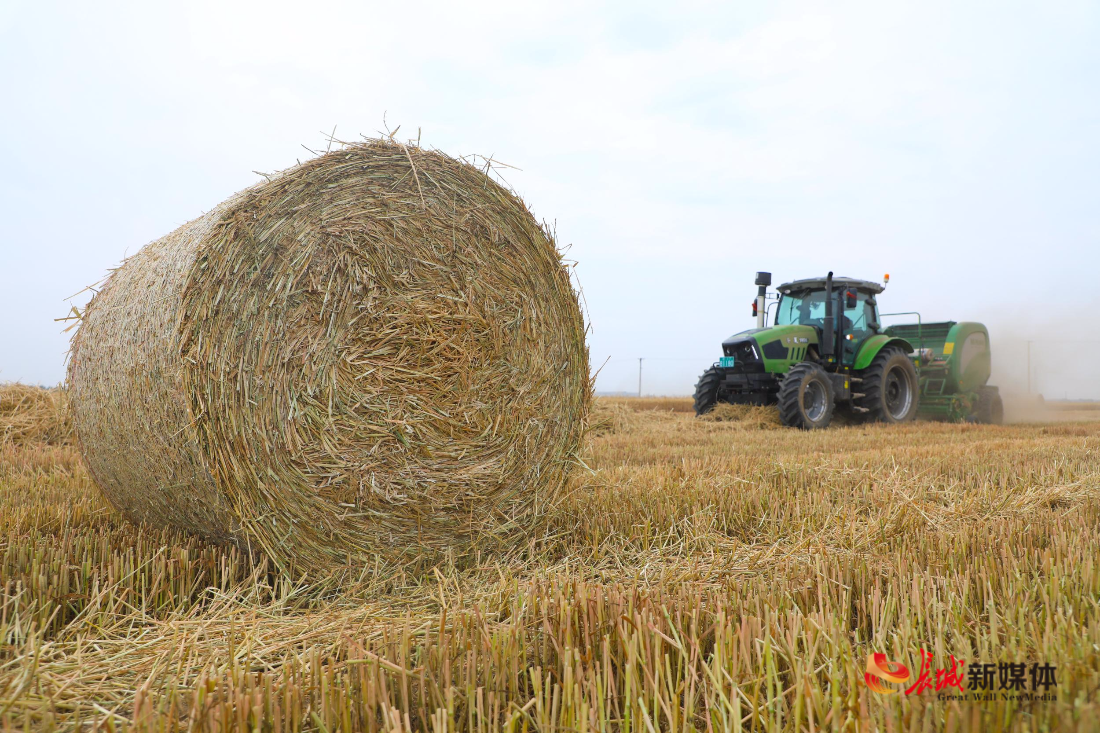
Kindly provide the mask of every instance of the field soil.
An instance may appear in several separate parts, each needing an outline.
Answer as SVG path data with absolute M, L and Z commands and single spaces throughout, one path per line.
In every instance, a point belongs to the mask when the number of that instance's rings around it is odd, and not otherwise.
M 687 400 L 600 399 L 569 497 L 545 511 L 545 529 L 525 544 L 489 555 L 353 568 L 343 575 L 303 581 L 277 575 L 263 557 L 126 522 L 104 501 L 86 473 L 65 426 L 62 398 L 21 399 L 37 413 L 5 411 L 0 389 L 0 724 L 3 730 L 630 731 L 1038 731 L 1090 731 L 1100 729 L 1100 421 L 1081 419 L 1083 408 L 1044 422 L 996 426 L 919 423 L 901 427 L 851 426 L 810 433 L 779 429 L 765 410 L 729 411 L 722 419 L 696 420 Z M 881 694 L 867 685 L 868 657 L 877 653 L 910 673 L 906 682 L 882 681 Z M 982 677 L 968 672 L 977 665 L 992 675 L 991 687 L 975 700 Z

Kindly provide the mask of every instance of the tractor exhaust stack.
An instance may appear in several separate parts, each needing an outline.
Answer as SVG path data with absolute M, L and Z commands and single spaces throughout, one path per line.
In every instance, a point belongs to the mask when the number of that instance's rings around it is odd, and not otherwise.
M 832 357 L 835 352 L 833 312 L 833 273 L 831 270 L 826 277 L 825 292 L 825 307 L 824 322 L 822 328 L 822 337 L 820 347 L 820 354 L 824 357 Z
M 754 309 L 757 320 L 757 328 L 762 329 L 766 327 L 766 318 L 767 314 L 766 301 L 766 296 L 767 288 L 771 283 L 771 273 L 767 272 L 757 272 L 755 283 L 758 287 L 758 292 L 756 300 L 756 305 Z

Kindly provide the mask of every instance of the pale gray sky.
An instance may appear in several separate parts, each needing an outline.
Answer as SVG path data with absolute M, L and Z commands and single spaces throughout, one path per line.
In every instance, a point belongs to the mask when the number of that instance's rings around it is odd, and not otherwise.
M 1100 5 L 1093 2 L 589 3 L 407 3 L 315 2 L 60 3 L 0 0 L 0 152 L 4 159 L 0 183 L 0 380 L 54 383 L 62 379 L 67 337 L 52 319 L 66 313 L 64 298 L 102 277 L 119 260 L 258 179 L 252 171 L 284 168 L 323 144 L 322 129 L 349 138 L 382 130 L 382 121 L 449 153 L 492 155 L 521 169 L 506 176 L 540 218 L 556 221 L 559 238 L 577 261 L 594 328 L 590 343 L 602 390 L 636 389 L 637 356 L 647 357 L 645 392 L 686 394 L 725 336 L 748 326 L 755 270 L 770 269 L 778 281 L 834 272 L 874 279 L 889 271 L 894 281 L 880 301 L 890 310 L 919 310 L 927 317 L 989 321 L 1002 380 L 1023 382 L 1024 339 L 1060 341 L 1032 349 L 1035 386 L 1053 396 L 1100 397 L 1100 93 Z

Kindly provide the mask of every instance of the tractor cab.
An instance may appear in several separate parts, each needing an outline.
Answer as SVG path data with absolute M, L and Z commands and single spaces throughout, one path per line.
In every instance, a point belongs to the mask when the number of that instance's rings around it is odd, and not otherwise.
M 866 340 L 880 332 L 879 313 L 875 296 L 883 291 L 883 286 L 874 282 L 850 278 L 835 277 L 829 278 L 804 279 L 778 286 L 779 297 L 774 326 L 812 326 L 818 334 L 819 343 L 824 343 L 826 330 L 831 331 L 834 346 L 835 363 L 844 366 L 853 366 L 860 347 Z M 826 320 L 833 321 L 827 330 Z M 830 293 L 832 302 L 829 308 Z

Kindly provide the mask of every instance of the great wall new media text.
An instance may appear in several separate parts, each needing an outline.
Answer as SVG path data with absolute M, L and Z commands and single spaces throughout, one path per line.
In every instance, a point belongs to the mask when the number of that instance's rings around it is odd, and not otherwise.
M 903 690 L 892 685 L 905 685 L 913 677 L 908 667 L 899 662 L 889 660 L 885 654 L 875 653 L 868 657 L 865 683 L 874 692 L 886 695 L 902 691 L 905 696 L 932 693 L 940 701 L 974 701 L 1010 700 L 1038 702 L 1055 700 L 1057 683 L 1056 666 L 1049 663 L 1002 662 L 994 663 L 967 662 L 950 654 L 950 665 L 939 668 L 933 668 L 933 655 L 921 648 L 920 672 L 915 681 Z

